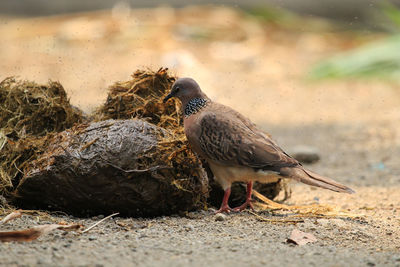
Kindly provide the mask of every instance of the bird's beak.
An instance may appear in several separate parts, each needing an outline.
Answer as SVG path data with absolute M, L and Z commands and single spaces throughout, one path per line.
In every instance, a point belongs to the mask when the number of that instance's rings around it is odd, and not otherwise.
M 172 93 L 172 92 L 166 96 L 163 100 L 163 103 L 165 103 L 171 98 L 175 96 L 172 94 Z

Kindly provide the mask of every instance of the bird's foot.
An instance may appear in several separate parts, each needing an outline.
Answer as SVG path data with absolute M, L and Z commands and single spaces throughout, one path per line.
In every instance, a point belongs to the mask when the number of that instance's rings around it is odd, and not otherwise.
M 215 211 L 214 215 L 215 214 L 222 213 L 229 213 L 234 211 L 234 209 L 230 208 L 229 205 L 222 205 L 219 210 Z
M 232 209 L 234 210 L 232 211 L 239 212 L 245 210 L 248 206 L 251 210 L 255 211 L 254 210 L 253 204 L 252 204 L 250 199 L 246 200 L 246 202 L 240 206 Z

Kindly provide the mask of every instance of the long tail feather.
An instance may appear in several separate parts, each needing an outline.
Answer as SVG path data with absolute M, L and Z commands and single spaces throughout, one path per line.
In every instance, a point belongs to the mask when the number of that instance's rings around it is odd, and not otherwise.
M 281 175 L 286 176 L 306 184 L 323 188 L 331 190 L 336 192 L 349 193 L 356 193 L 352 189 L 333 180 L 327 177 L 322 176 L 311 171 L 305 169 L 301 167 L 285 167 L 280 170 Z

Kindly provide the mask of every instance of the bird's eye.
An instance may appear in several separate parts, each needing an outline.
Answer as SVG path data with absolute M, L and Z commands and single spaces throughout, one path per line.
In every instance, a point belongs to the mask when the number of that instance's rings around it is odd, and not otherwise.
M 176 92 L 177 92 L 181 89 L 179 87 L 176 87 Z

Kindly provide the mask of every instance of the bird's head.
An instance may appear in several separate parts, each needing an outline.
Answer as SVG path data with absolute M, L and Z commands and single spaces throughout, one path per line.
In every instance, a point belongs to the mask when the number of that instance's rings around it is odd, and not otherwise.
M 196 81 L 191 78 L 179 78 L 172 86 L 171 92 L 165 97 L 163 101 L 164 103 L 173 97 L 177 97 L 182 103 L 184 107 L 191 99 L 196 98 L 203 98 L 207 99 L 207 96 L 201 91 L 200 87 L 197 83 Z

